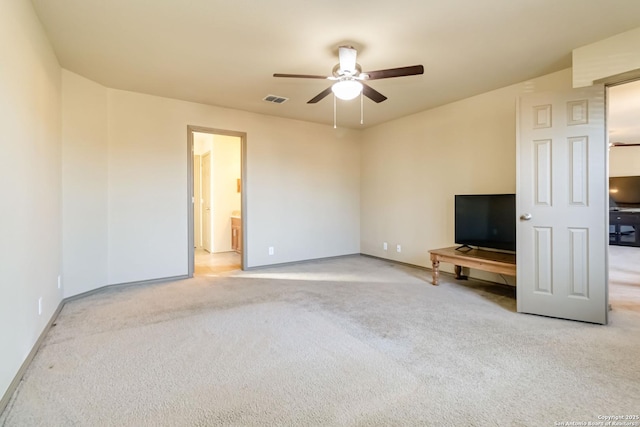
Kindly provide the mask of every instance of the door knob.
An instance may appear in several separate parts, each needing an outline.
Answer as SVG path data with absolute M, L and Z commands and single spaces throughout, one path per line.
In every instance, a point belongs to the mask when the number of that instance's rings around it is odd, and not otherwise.
M 532 215 L 530 213 L 526 213 L 520 216 L 521 221 L 522 220 L 527 221 L 532 219 Z

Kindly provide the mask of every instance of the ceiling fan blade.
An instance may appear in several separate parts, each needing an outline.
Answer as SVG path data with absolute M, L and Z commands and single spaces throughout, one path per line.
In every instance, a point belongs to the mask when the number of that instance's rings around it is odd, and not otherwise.
M 636 146 L 640 146 L 640 143 L 631 143 L 613 142 L 615 143 L 611 143 L 611 146 L 615 147 Z
M 388 78 L 408 76 L 415 75 L 419 75 L 424 73 L 424 67 L 421 65 L 413 65 L 415 66 L 401 67 L 397 68 L 374 71 L 363 73 L 368 75 L 368 80 L 372 80 Z
M 313 104 L 318 102 L 323 99 L 327 96 L 332 92 L 332 88 L 331 86 L 326 89 L 307 102 L 309 104 Z
M 275 77 L 296 78 L 318 79 L 327 79 L 327 76 L 312 75 L 296 74 L 288 74 L 276 73 L 272 75 Z
M 339 56 L 340 70 L 342 75 L 345 71 L 350 74 L 355 74 L 356 68 L 356 63 L 357 51 L 355 48 L 348 46 L 340 46 L 338 50 Z
M 361 82 L 363 86 L 363 94 L 375 102 L 378 103 L 385 101 L 388 98 L 379 92 L 367 85 Z

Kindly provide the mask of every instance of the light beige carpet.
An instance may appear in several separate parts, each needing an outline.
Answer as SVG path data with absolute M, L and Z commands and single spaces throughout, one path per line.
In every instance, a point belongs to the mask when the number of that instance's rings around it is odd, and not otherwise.
M 640 312 L 613 308 L 609 327 L 515 313 L 514 288 L 472 282 L 458 282 L 444 274 L 439 288 L 430 285 L 430 272 L 357 256 L 245 272 L 223 273 L 217 276 L 153 285 L 115 288 L 66 304 L 0 421 L 1 426 L 118 426 L 195 425 L 389 426 L 404 425 L 486 426 L 491 425 L 554 426 L 554 422 L 597 421 L 599 416 L 640 412 Z
M 609 296 L 610 302 L 614 308 L 640 311 L 640 248 L 636 247 L 622 246 L 615 246 L 613 245 L 609 247 Z

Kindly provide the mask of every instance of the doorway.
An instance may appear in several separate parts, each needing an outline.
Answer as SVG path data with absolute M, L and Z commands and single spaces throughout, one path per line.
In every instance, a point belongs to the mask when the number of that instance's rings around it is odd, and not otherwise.
M 640 80 L 636 80 L 608 87 L 608 119 L 609 157 L 609 206 L 610 210 L 609 231 L 610 235 L 609 256 L 609 299 L 612 309 L 626 309 L 640 312 L 640 160 L 640 123 L 637 119 L 640 115 Z
M 189 277 L 195 275 L 214 275 L 227 271 L 244 269 L 246 257 L 246 241 L 245 222 L 246 214 L 245 169 L 246 133 L 191 126 L 188 126 L 188 235 L 188 264 Z

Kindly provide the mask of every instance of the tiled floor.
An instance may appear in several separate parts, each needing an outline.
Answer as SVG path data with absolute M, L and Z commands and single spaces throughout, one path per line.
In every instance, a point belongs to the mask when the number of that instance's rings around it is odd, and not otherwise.
M 195 249 L 195 269 L 194 274 L 197 276 L 216 276 L 225 273 L 242 269 L 241 268 L 241 255 L 235 252 L 210 253 L 202 249 Z

